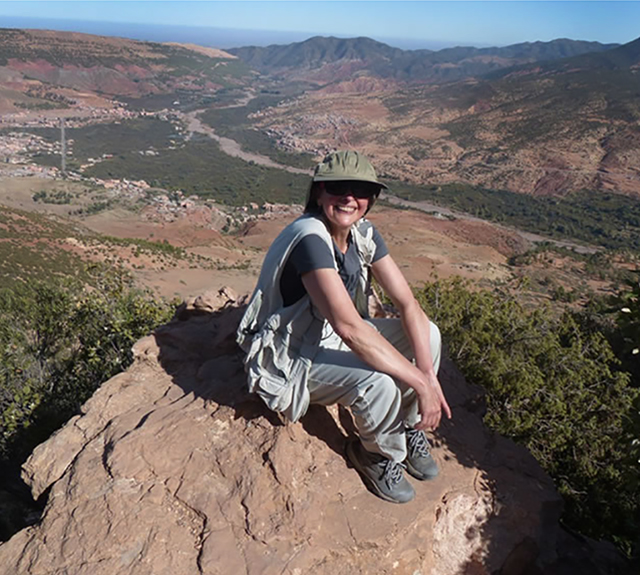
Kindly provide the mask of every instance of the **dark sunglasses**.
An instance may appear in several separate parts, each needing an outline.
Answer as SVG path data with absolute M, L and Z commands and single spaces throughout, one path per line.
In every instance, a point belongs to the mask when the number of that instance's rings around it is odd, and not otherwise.
M 324 182 L 324 190 L 331 196 L 345 196 L 350 194 L 355 198 L 362 199 L 376 197 L 380 192 L 380 185 L 369 182 L 350 181 L 344 180 L 345 181 L 331 182 Z
M 324 189 L 329 195 L 336 196 L 352 195 L 356 198 L 361 199 L 369 199 L 379 194 L 381 186 L 375 183 L 358 181 L 328 181 L 324 183 Z

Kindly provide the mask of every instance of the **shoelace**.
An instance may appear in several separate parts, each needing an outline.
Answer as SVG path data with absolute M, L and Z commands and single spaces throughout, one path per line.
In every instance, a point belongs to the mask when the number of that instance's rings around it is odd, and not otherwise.
M 383 479 L 389 488 L 397 484 L 402 480 L 403 476 L 403 470 L 405 467 L 404 465 L 387 459 L 384 463 L 384 470 L 381 478 Z
M 406 432 L 408 448 L 412 457 L 428 457 L 430 454 L 430 445 L 423 431 L 409 430 Z

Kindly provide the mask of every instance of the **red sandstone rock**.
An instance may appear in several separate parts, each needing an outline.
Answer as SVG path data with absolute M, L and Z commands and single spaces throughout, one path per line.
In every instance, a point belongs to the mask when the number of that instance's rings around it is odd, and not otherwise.
M 453 419 L 443 424 L 436 437 L 434 454 L 441 466 L 441 476 L 433 482 L 416 483 L 417 498 L 408 505 L 387 504 L 369 493 L 344 457 L 344 445 L 354 428 L 349 413 L 341 409 L 313 406 L 300 424 L 285 424 L 245 392 L 241 357 L 232 338 L 243 309 L 212 294 L 184 306 L 176 320 L 134 345 L 135 363 L 125 372 L 106 382 L 83 407 L 83 412 L 37 449 L 24 466 L 24 476 L 36 496 L 50 489 L 41 524 L 22 530 L 0 548 L 0 574 L 139 575 L 246 574 L 255 575 L 352 574 L 447 575 L 463 573 L 492 573 L 506 565 L 510 574 L 522 573 L 535 562 L 553 561 L 561 504 L 551 482 L 525 449 L 486 430 L 481 422 L 479 390 L 468 385 L 450 363 L 445 362 L 440 376 L 453 410 Z

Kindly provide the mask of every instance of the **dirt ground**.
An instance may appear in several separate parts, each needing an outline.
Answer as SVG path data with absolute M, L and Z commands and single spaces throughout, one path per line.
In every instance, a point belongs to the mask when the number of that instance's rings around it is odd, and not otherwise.
M 223 234 L 211 221 L 190 217 L 178 217 L 170 221 L 148 218 L 145 210 L 131 211 L 121 206 L 89 216 L 76 215 L 75 210 L 91 203 L 93 191 L 78 183 L 31 178 L 0 178 L 0 206 L 47 214 L 74 224 L 73 236 L 55 244 L 89 261 L 106 261 L 120 265 L 129 270 L 140 285 L 163 297 L 185 299 L 228 286 L 240 294 L 249 294 L 255 285 L 265 253 L 277 235 L 297 214 L 265 214 L 231 234 Z M 509 256 L 526 252 L 533 244 L 520 232 L 477 220 L 378 205 L 367 216 L 379 229 L 393 257 L 411 285 L 418 286 L 433 279 L 460 276 L 481 287 L 516 285 L 525 276 L 529 277 L 530 293 L 521 293 L 524 301 L 538 305 L 551 302 L 551 291 L 559 286 L 570 291 L 580 285 L 581 292 L 608 293 L 612 287 L 609 281 L 588 276 L 583 269 L 584 265 L 549 254 L 517 269 L 507 264 Z M 34 194 L 42 190 L 50 192 L 63 189 L 74 199 L 70 204 L 57 205 L 33 201 Z M 161 249 L 165 242 L 180 249 L 175 253 Z M 108 237 L 135 240 L 129 243 L 109 240 Z
M 166 298 L 195 296 L 207 290 L 217 290 L 226 285 L 241 293 L 248 293 L 253 289 L 266 250 L 282 228 L 294 219 L 294 215 L 257 221 L 235 235 L 225 235 L 216 230 L 195 225 L 185 219 L 172 222 L 156 222 L 145 219 L 140 214 L 122 209 L 104 211 L 88 217 L 70 216 L 73 211 L 89 201 L 81 184 L 31 178 L 5 178 L 0 181 L 0 202 L 10 207 L 70 218 L 96 233 L 119 238 L 134 238 L 158 242 L 166 241 L 172 245 L 184 248 L 187 256 L 184 260 L 164 261 L 144 254 L 133 257 L 130 249 L 112 247 L 103 256 L 118 257 L 129 268 L 140 283 Z M 499 235 L 487 224 L 444 221 L 423 213 L 378 206 L 370 214 L 370 218 L 380 230 L 388 245 L 390 251 L 410 283 L 418 285 L 432 278 L 434 273 L 439 277 L 460 275 L 474 281 L 507 277 L 506 256 L 498 241 Z M 72 204 L 59 205 L 36 202 L 31 198 L 37 191 L 59 189 L 63 187 L 75 196 Z M 80 248 L 70 243 L 68 248 L 77 253 Z M 92 260 L 100 256 L 92 251 Z
M 33 177 L 0 177 L 0 203 L 11 208 L 61 216 L 67 216 L 73 211 L 90 203 L 90 199 L 85 185 L 81 183 Z M 33 197 L 37 192 L 44 191 L 50 194 L 57 190 L 69 192 L 74 198 L 72 204 L 52 204 L 34 201 Z
M 239 293 L 250 293 L 257 280 L 264 254 L 281 229 L 293 220 L 293 216 L 276 220 L 260 221 L 244 233 L 225 237 L 209 229 L 208 240 L 203 230 L 185 229 L 184 225 L 158 224 L 147 221 L 137 226 L 133 215 L 128 221 L 102 213 L 99 218 L 90 218 L 83 222 L 86 226 L 103 234 L 125 237 L 151 237 L 155 240 L 165 240 L 174 245 L 183 245 L 189 253 L 222 262 L 214 270 L 185 266 L 169 269 L 146 269 L 133 272 L 139 280 L 162 296 L 183 298 L 227 286 Z M 484 245 L 477 240 L 491 244 L 491 239 L 478 237 L 473 228 L 467 229 L 459 222 L 455 230 L 443 228 L 442 223 L 432 216 L 415 212 L 381 208 L 370 217 L 385 238 L 391 253 L 410 283 L 418 285 L 433 278 L 434 274 L 441 278 L 459 275 L 473 281 L 505 279 L 510 275 L 504 254 L 491 245 Z

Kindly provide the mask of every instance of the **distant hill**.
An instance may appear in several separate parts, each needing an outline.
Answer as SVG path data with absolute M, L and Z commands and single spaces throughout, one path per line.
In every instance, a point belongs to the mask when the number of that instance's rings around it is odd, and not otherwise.
M 495 70 L 507 68 L 527 63 L 552 60 L 608 50 L 619 45 L 561 39 L 548 42 L 523 43 L 505 47 L 484 48 L 462 47 L 444 49 L 439 51 L 423 50 L 403 50 L 366 38 L 341 39 L 332 37 L 313 37 L 303 42 L 263 47 L 254 46 L 229 49 L 230 53 L 235 55 L 252 67 L 264 73 L 297 78 L 304 76 L 309 80 L 322 82 L 327 76 L 326 69 L 342 70 L 344 74 L 338 74 L 337 79 L 346 79 L 346 75 L 358 74 L 410 82 L 440 83 L 480 76 Z
M 466 152 L 451 170 L 462 179 L 495 188 L 501 187 L 538 194 L 562 194 L 583 189 L 597 189 L 640 196 L 640 181 L 637 170 L 640 160 L 640 39 L 610 50 L 521 66 L 493 74 L 473 84 L 443 86 L 435 92 L 426 90 L 404 97 L 401 114 L 412 108 L 415 113 L 435 105 L 446 105 L 452 114 L 450 120 L 441 125 Z
M 423 184 L 463 183 L 538 195 L 565 195 L 583 190 L 615 192 L 640 198 L 640 39 L 605 51 L 606 46 L 564 40 L 518 45 L 493 49 L 458 48 L 423 54 L 413 61 L 412 82 L 402 83 L 372 78 L 373 71 L 384 66 L 406 70 L 398 64 L 417 55 L 406 51 L 384 63 L 380 52 L 368 62 L 337 60 L 315 69 L 279 69 L 284 78 L 325 78 L 325 83 L 280 110 L 271 109 L 263 114 L 259 127 L 277 137 L 281 145 L 293 151 L 320 152 L 349 144 L 374 157 L 382 174 L 394 179 Z M 481 74 L 493 66 L 502 66 L 502 70 Z M 444 82 L 445 77 L 451 79 L 470 74 L 458 81 Z M 348 76 L 349 66 L 360 71 Z M 574 55 L 591 48 L 599 51 Z M 334 72 L 344 69 L 344 79 Z M 526 57 L 529 62 L 513 65 Z
M 331 63 L 341 60 L 355 60 L 372 61 L 380 59 L 394 59 L 402 56 L 405 51 L 365 37 L 347 39 L 317 36 L 301 42 L 284 45 L 274 45 L 266 47 L 251 46 L 251 47 L 232 48 L 228 51 L 258 70 L 267 71 L 280 68 L 295 67 L 316 68 L 327 63 Z
M 40 127 L 39 111 L 51 108 L 49 129 L 61 114 L 57 108 L 68 108 L 66 117 L 82 117 L 113 123 L 115 133 L 123 129 L 121 122 L 143 109 L 215 107 L 201 117 L 212 124 L 221 136 L 230 137 L 252 151 L 282 154 L 280 162 L 287 162 L 287 153 L 303 153 L 316 158 L 334 147 L 355 147 L 373 156 L 382 174 L 397 180 L 423 184 L 463 183 L 539 195 L 565 195 L 573 191 L 600 190 L 640 196 L 640 40 L 620 46 L 563 39 L 493 48 L 458 47 L 436 51 L 398 49 L 367 38 L 342 39 L 317 37 L 291 45 L 231 49 L 230 53 L 198 46 L 146 42 L 66 32 L 0 29 L 0 113 L 14 112 L 15 123 L 24 127 L 31 118 Z M 170 178 L 174 185 L 191 190 L 203 184 L 228 198 L 236 192 L 211 170 L 211 142 L 189 141 L 187 150 L 179 145 L 182 136 L 167 124 L 166 154 L 182 167 L 201 160 L 209 175 L 203 180 L 199 170 L 184 170 L 179 183 L 166 156 L 122 157 L 116 149 L 100 151 L 114 156 L 91 170 L 105 171 L 104 177 Z M 69 138 L 78 138 L 72 153 L 81 154 L 80 129 L 69 125 Z M 129 102 L 129 109 L 114 100 Z
M 527 72 L 535 74 L 586 71 L 593 73 L 597 71 L 621 71 L 640 70 L 640 37 L 632 42 L 603 51 L 594 51 L 569 57 L 563 59 L 543 62 L 537 65 L 523 65 L 511 70 L 495 74 L 495 78 L 514 73 L 521 74 Z
M 636 195 L 640 195 L 640 181 L 637 170 L 640 160 L 640 39 L 607 51 L 519 67 L 493 75 L 482 82 L 466 87 L 462 96 L 460 87 L 445 86 L 437 94 L 424 94 L 428 100 L 446 101 L 457 107 L 462 114 L 445 125 L 457 143 L 485 157 L 475 166 L 465 165 L 466 177 L 494 172 L 491 180 L 483 182 L 495 186 L 504 176 L 504 168 L 509 165 L 524 175 L 523 168 L 544 167 L 536 181 L 528 190 L 538 194 L 559 193 L 582 189 L 602 189 Z M 491 133 L 491 142 L 482 135 Z M 426 103 L 419 104 L 414 98 L 414 104 L 420 108 Z
M 95 94 L 135 98 L 180 92 L 198 94 L 213 93 L 221 88 L 240 84 L 250 72 L 249 68 L 235 57 L 221 50 L 188 45 L 141 42 L 120 38 L 42 30 L 0 29 L 0 111 L 12 111 L 11 106 L 26 109 L 45 109 L 49 107 L 67 107 L 82 92 L 90 91 Z

